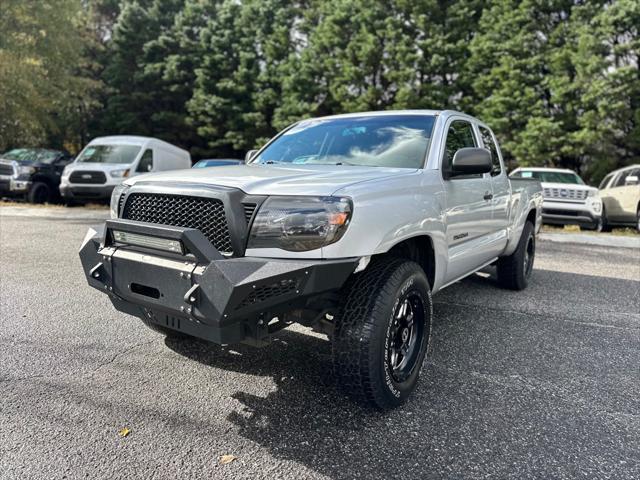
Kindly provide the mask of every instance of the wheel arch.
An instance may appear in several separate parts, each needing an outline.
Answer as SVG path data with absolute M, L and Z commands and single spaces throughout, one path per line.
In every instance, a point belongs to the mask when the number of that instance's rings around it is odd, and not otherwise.
M 386 252 L 380 255 L 392 256 L 414 261 L 422 267 L 427 277 L 431 289 L 433 290 L 436 277 L 436 254 L 432 237 L 428 235 L 418 235 L 412 237 L 406 238 L 396 243 Z
M 48 175 L 40 174 L 35 174 L 31 179 L 32 182 L 39 182 L 47 184 L 48 187 L 53 190 L 57 189 L 57 186 L 55 182 Z
M 532 208 L 527 215 L 526 220 L 524 221 L 529 221 L 533 224 L 534 228 L 536 227 L 537 209 L 538 208 Z

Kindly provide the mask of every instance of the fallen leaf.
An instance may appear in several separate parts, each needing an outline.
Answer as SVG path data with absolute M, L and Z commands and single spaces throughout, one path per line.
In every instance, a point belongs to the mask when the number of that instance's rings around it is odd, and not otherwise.
M 130 429 L 126 427 L 124 427 L 118 431 L 118 435 L 121 437 L 125 437 L 129 435 L 130 431 Z
M 219 464 L 224 465 L 228 464 L 232 462 L 237 459 L 237 457 L 233 455 L 222 455 L 219 460 Z

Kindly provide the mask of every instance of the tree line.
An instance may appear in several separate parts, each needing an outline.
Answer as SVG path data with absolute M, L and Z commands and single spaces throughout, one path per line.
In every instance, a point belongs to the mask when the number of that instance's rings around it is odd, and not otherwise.
M 65 146 L 74 151 L 94 136 L 112 134 L 137 134 L 155 136 L 189 149 L 194 157 L 236 157 L 264 142 L 284 126 L 305 117 L 357 111 L 410 108 L 457 109 L 478 116 L 494 129 L 509 165 L 543 165 L 573 168 L 595 183 L 613 168 L 640 161 L 640 87 L 639 52 L 640 3 L 636 0 L 365 0 L 43 0 L 36 2 L 3 0 L 0 30 L 0 150 L 23 145 Z

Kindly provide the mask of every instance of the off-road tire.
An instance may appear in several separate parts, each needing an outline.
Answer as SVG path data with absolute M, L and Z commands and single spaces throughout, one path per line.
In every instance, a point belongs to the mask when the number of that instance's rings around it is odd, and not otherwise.
M 338 312 L 332 344 L 332 351 L 334 371 L 341 389 L 359 403 L 383 409 L 397 407 L 405 402 L 416 386 L 424 359 L 428 349 L 431 333 L 432 304 L 429 283 L 423 269 L 415 262 L 390 257 L 372 261 L 365 271 L 353 275 L 344 288 L 340 311 Z M 391 369 L 390 358 L 403 358 L 395 353 L 400 347 L 392 346 L 389 342 L 398 335 L 399 330 L 396 311 L 410 301 L 413 321 L 409 329 L 413 347 L 404 358 L 407 362 L 402 372 Z
M 522 290 L 526 288 L 533 269 L 533 265 L 535 256 L 535 230 L 534 226 L 531 222 L 527 221 L 524 227 L 516 250 L 509 256 L 500 258 L 497 263 L 497 271 L 498 283 L 504 288 L 514 290 Z
M 39 204 L 51 202 L 52 198 L 52 193 L 51 189 L 47 183 L 41 182 L 34 182 L 29 190 L 27 194 L 27 199 L 29 203 Z

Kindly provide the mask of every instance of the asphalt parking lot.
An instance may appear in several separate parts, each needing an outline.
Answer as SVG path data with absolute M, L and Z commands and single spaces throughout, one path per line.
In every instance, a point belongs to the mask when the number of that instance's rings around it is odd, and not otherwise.
M 405 479 L 468 478 L 581 478 L 640 479 L 640 250 L 539 242 L 532 284 L 524 293 L 499 290 L 490 276 L 477 274 L 436 295 L 432 350 L 416 393 L 407 406 L 387 414 L 361 409 L 337 392 L 331 374 L 330 345 L 324 338 L 297 327 L 283 331 L 271 346 L 257 350 L 246 347 L 222 348 L 200 342 L 166 340 L 137 321 L 115 311 L 104 296 L 86 286 L 76 251 L 91 220 L 51 220 L 6 216 L 0 216 L 0 479 L 49 478 L 401 478 Z M 225 465 L 218 464 L 221 455 L 233 455 L 235 460 Z M 124 426 L 131 431 L 125 438 L 117 434 Z

